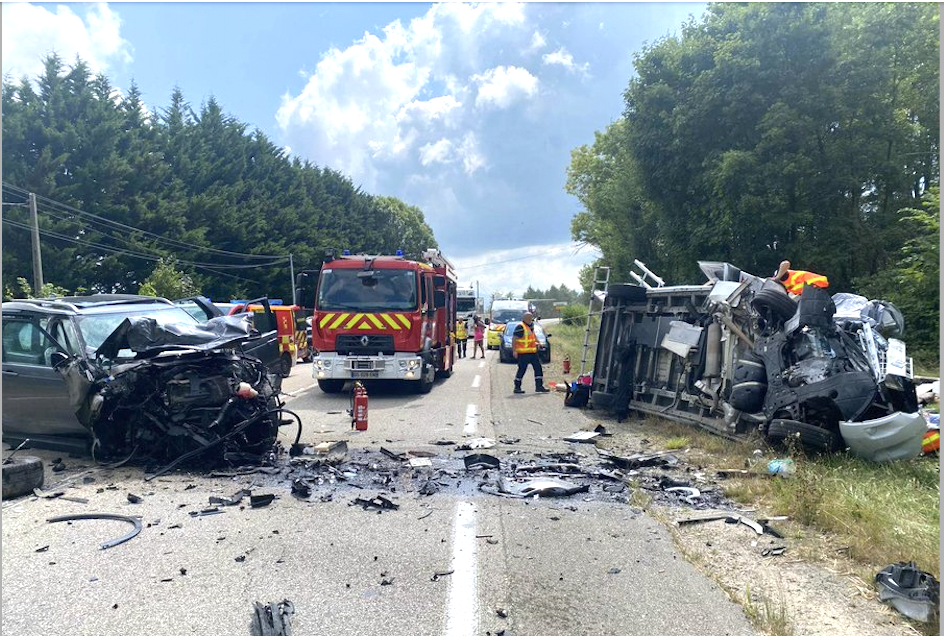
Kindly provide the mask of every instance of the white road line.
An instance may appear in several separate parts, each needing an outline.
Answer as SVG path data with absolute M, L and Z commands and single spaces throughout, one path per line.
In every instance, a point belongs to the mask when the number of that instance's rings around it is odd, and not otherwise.
M 467 405 L 464 428 L 464 434 L 474 434 L 476 430 L 477 420 L 477 408 L 475 404 Z
M 475 509 L 473 503 L 460 501 L 456 506 L 452 561 L 451 568 L 454 572 L 449 578 L 450 582 L 446 636 L 469 636 L 478 633 L 477 622 L 477 595 L 476 528 Z
M 475 375 L 473 380 L 472 383 L 471 388 L 479 388 L 481 384 L 481 376 L 479 375 Z
M 484 360 L 479 363 L 479 368 L 484 368 L 486 363 L 485 362 Z

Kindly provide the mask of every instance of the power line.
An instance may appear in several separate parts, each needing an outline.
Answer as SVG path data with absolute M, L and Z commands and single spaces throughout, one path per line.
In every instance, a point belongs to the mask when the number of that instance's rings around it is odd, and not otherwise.
M 54 207 L 84 217 L 94 219 L 107 226 L 111 226 L 117 229 L 134 232 L 153 237 L 157 240 L 179 248 L 182 247 L 236 257 L 248 259 L 285 259 L 285 255 L 262 255 L 242 253 L 217 249 L 168 238 L 155 233 L 128 225 L 88 212 L 79 209 L 69 205 L 37 194 L 37 200 Z M 29 195 L 28 191 L 3 181 L 3 187 L 12 193 L 22 196 Z
M 528 255 L 501 260 L 477 265 L 459 267 L 463 271 L 487 268 L 500 265 L 511 262 L 536 258 L 558 253 L 564 250 L 574 249 L 574 256 L 579 251 L 580 247 L 574 248 L 571 246 L 560 247 Z

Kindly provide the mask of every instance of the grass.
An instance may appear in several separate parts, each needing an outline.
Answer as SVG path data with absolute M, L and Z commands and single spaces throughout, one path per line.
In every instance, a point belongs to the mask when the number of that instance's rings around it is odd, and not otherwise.
M 782 599 L 777 603 L 764 596 L 760 597 L 759 603 L 755 601 L 750 586 L 747 586 L 743 605 L 746 614 L 753 624 L 770 636 L 793 636 L 795 631 L 790 620 L 786 606 Z
M 720 482 L 727 496 L 775 515 L 786 515 L 798 525 L 797 533 L 825 533 L 857 563 L 866 581 L 888 564 L 913 560 L 922 569 L 940 579 L 940 463 L 932 458 L 921 457 L 901 462 L 877 464 L 850 455 L 808 456 L 795 449 L 770 449 L 759 437 L 736 443 L 694 427 L 652 417 L 633 427 L 652 441 L 654 447 L 673 449 L 686 448 L 687 462 L 708 468 L 749 469 L 759 474 L 755 477 L 724 480 Z M 572 379 L 579 370 L 579 357 L 582 353 L 585 327 L 554 325 L 549 330 L 554 332 L 555 374 L 560 372 L 559 364 L 565 353 L 571 356 Z M 766 475 L 766 462 L 773 457 L 793 457 L 797 473 L 791 478 L 771 478 Z M 592 330 L 589 370 L 595 348 Z M 762 457 L 755 456 L 754 449 L 762 449 Z
M 554 336 L 549 340 L 552 352 L 552 360 L 550 364 L 545 365 L 545 375 L 555 380 L 561 379 L 574 380 L 580 372 L 581 364 L 584 354 L 584 341 L 586 334 L 586 325 L 585 320 L 581 325 L 565 325 L 557 323 L 546 327 L 546 331 Z M 596 346 L 596 335 L 599 331 L 599 317 L 592 317 L 592 322 L 589 347 L 586 352 L 586 360 L 585 373 L 592 373 L 595 358 Z M 563 374 L 562 360 L 569 356 L 570 362 L 570 374 Z

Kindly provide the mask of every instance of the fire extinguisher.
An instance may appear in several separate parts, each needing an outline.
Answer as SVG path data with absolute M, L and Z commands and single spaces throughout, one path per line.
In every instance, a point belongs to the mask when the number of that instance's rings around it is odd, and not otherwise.
M 563 371 L 564 374 L 568 374 L 570 371 L 570 361 L 569 356 L 565 356 L 562 361 L 562 365 Z
M 368 428 L 368 395 L 365 387 L 359 382 L 355 382 L 352 393 L 352 406 L 351 410 L 352 420 L 352 429 L 359 431 L 366 431 Z

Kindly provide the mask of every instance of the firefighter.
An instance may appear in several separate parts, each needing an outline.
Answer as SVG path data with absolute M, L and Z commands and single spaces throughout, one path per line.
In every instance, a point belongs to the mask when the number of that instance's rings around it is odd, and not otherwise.
M 522 322 L 517 325 L 513 334 L 512 346 L 514 358 L 518 361 L 518 368 L 514 382 L 514 393 L 519 394 L 524 392 L 521 388 L 521 382 L 529 365 L 533 366 L 537 393 L 546 393 L 550 391 L 543 386 L 543 372 L 539 357 L 538 350 L 545 347 L 537 342 L 533 327 L 533 314 L 528 312 L 523 315 Z
M 465 319 L 460 319 L 456 321 L 455 334 L 457 349 L 458 358 L 465 358 L 468 338 L 468 333 Z
M 774 278 L 783 285 L 790 294 L 797 295 L 802 294 L 803 287 L 808 284 L 821 288 L 828 288 L 829 285 L 827 277 L 816 273 L 802 270 L 790 270 L 791 264 L 788 260 L 782 261 Z

